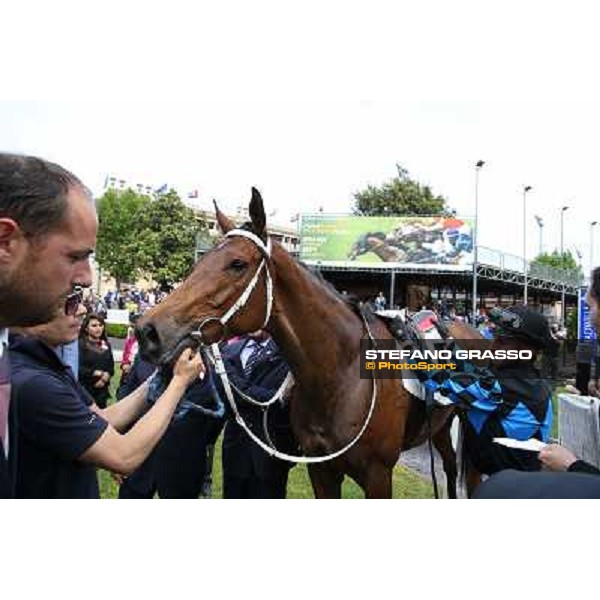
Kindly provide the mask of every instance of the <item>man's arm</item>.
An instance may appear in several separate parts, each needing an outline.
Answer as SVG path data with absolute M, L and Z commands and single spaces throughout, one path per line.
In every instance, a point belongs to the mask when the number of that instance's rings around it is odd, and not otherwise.
M 567 471 L 571 472 L 590 473 L 588 474 L 600 475 L 600 470 L 594 466 L 582 460 L 577 460 L 571 464 Z
M 89 408 L 101 416 L 116 430 L 121 431 L 125 429 L 147 408 L 146 399 L 149 387 L 149 382 L 145 381 L 126 397 L 108 407 L 101 409 L 95 403 Z
M 582 460 L 577 459 L 576 455 L 566 448 L 558 444 L 548 444 L 539 452 L 539 458 L 543 466 L 549 470 L 556 471 L 583 472 L 598 475 L 600 472 L 596 467 Z
M 175 366 L 173 377 L 166 390 L 151 409 L 125 434 L 120 434 L 113 426 L 109 425 L 99 439 L 80 456 L 80 460 L 100 466 L 121 474 L 131 474 L 146 458 L 158 442 L 166 430 L 179 401 L 188 387 L 205 370 L 199 353 L 193 356 L 191 350 L 187 349 L 182 354 Z M 130 402 L 137 403 L 140 398 L 135 398 Z

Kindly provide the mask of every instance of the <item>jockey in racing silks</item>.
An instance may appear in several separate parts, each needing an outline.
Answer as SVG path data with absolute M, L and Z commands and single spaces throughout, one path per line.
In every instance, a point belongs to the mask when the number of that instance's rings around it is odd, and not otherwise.
M 554 343 L 546 318 L 536 311 L 524 306 L 515 306 L 507 309 L 496 307 L 490 313 L 490 319 L 494 325 L 494 340 L 490 350 L 532 350 L 532 360 L 496 360 L 487 368 L 479 368 L 468 362 L 453 360 L 459 367 L 455 371 L 444 370 L 420 377 L 429 391 L 442 394 L 464 409 L 464 449 L 471 464 L 480 473 L 489 475 L 507 468 L 531 471 L 541 469 L 537 452 L 506 447 L 493 441 L 497 437 L 506 437 L 521 440 L 532 438 L 547 442 L 551 431 L 552 419 L 552 389 L 547 380 L 542 378 L 535 365 L 537 354 Z

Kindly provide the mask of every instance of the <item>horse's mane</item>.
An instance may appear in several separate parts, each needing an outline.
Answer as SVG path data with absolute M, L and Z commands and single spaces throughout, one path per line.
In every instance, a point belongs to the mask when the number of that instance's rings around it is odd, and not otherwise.
M 294 257 L 291 257 L 298 265 L 306 271 L 323 287 L 337 299 L 341 301 L 346 305 L 360 318 L 364 317 L 369 324 L 375 322 L 375 316 L 371 308 L 367 303 L 363 303 L 361 308 L 360 299 L 353 295 L 342 295 L 329 281 L 327 281 L 318 269 L 309 266 Z M 251 222 L 246 222 L 239 227 L 257 235 L 257 234 Z
M 361 303 L 360 299 L 353 295 L 349 294 L 343 295 L 335 288 L 331 282 L 327 281 L 319 270 L 313 267 L 308 266 L 301 261 L 296 261 L 299 265 L 311 275 L 321 285 L 338 299 L 348 306 L 359 318 L 365 317 L 368 323 L 373 323 L 376 317 L 368 303 Z

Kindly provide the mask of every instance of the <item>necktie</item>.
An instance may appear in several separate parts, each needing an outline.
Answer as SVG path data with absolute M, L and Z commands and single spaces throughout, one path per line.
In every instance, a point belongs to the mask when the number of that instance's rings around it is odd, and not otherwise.
M 253 369 L 256 365 L 261 360 L 263 353 L 264 348 L 261 344 L 255 343 L 251 353 L 246 362 L 244 369 L 244 374 L 249 377 Z
M 8 415 L 10 400 L 10 373 L 9 366 L 8 349 L 5 347 L 0 358 L 0 441 L 2 444 L 5 458 L 8 456 Z

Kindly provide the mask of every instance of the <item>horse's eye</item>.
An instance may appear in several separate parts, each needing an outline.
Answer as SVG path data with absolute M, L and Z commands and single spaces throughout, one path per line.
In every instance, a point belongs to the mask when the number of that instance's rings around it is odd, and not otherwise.
M 231 261 L 231 262 L 228 266 L 228 268 L 237 272 L 241 272 L 243 271 L 247 268 L 248 264 L 244 261 L 240 259 L 235 259 Z

